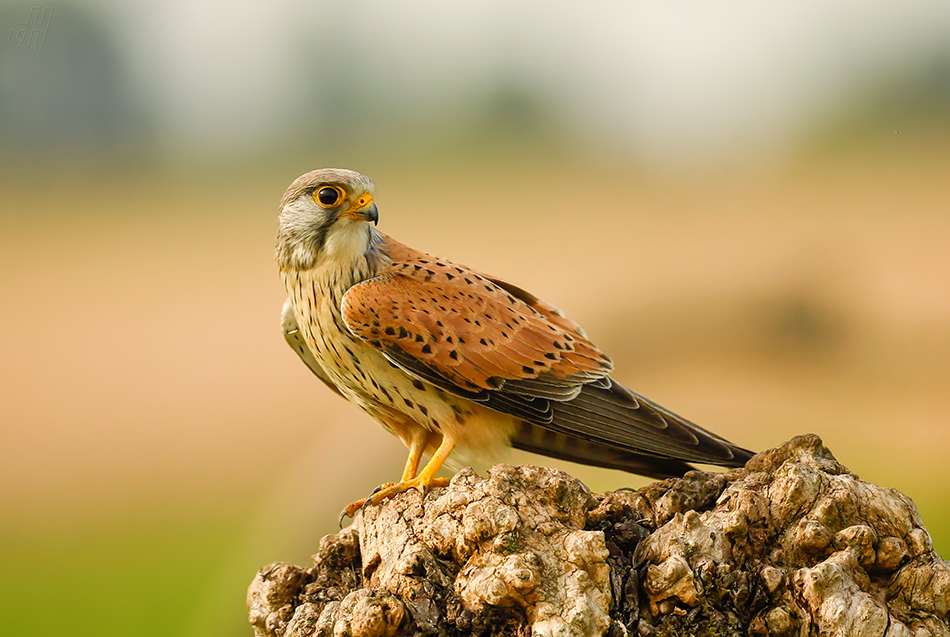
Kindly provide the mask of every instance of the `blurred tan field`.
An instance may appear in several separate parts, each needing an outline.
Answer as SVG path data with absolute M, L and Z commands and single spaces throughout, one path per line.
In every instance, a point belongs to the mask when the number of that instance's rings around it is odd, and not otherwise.
M 950 424 L 946 408 L 950 375 L 950 8 L 946 1 L 606 3 L 405 0 L 401 2 L 79 2 L 52 7 L 9 2 L 0 10 L 0 224 L 0 634 L 35 637 L 247 637 L 245 590 L 259 567 L 278 560 L 305 564 L 344 506 L 400 474 L 406 454 L 399 442 L 317 382 L 283 341 L 278 322 L 284 295 L 273 258 L 277 205 L 287 185 L 304 171 L 327 166 L 353 168 L 374 178 L 382 231 L 410 245 L 505 278 L 564 309 L 615 360 L 617 377 L 640 393 L 743 446 L 761 451 L 806 431 L 819 434 L 841 462 L 866 480 L 900 489 L 916 501 L 939 552 L 950 557 Z M 638 477 L 512 452 L 509 461 L 560 466 L 599 491 L 647 483 Z
M 13 609 L 64 598 L 66 613 L 50 625 L 96 626 L 98 608 L 114 620 L 154 618 L 135 634 L 242 634 L 241 591 L 257 567 L 272 560 L 305 560 L 322 534 L 333 531 L 336 510 L 400 471 L 404 452 L 393 438 L 315 381 L 282 341 L 277 322 L 283 295 L 272 256 L 276 203 L 289 181 L 315 165 L 286 160 L 261 168 L 77 171 L 51 181 L 25 173 L 6 179 L 0 271 L 4 442 L 0 449 L 1 560 L 23 579 L 5 582 L 2 596 Z M 896 136 L 874 148 L 761 167 L 698 173 L 651 172 L 615 158 L 475 152 L 449 162 L 377 160 L 361 168 L 377 181 L 381 229 L 403 241 L 504 277 L 554 302 L 579 322 L 616 361 L 618 377 L 645 395 L 752 449 L 772 447 L 799 433 L 818 432 L 842 462 L 865 479 L 898 488 L 915 499 L 941 553 L 950 554 L 950 508 L 946 463 L 950 437 L 944 403 L 950 374 L 950 230 L 949 157 L 923 140 Z M 597 490 L 645 484 L 640 478 L 513 453 L 512 461 L 563 465 Z M 12 609 L 8 617 L 28 635 L 31 621 Z M 118 625 L 99 634 L 125 634 Z

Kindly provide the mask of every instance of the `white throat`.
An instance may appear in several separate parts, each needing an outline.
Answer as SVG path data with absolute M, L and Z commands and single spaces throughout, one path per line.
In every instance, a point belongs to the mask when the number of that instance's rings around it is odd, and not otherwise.
M 350 263 L 363 256 L 369 248 L 370 244 L 371 229 L 368 223 L 360 221 L 352 221 L 352 222 L 336 223 L 327 234 L 323 248 L 323 259 L 331 262 L 342 263 Z

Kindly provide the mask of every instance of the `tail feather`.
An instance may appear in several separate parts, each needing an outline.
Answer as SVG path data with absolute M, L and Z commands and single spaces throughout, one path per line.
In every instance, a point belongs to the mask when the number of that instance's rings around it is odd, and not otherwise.
M 649 455 L 626 452 L 587 440 L 552 431 L 536 425 L 524 423 L 511 440 L 512 446 L 518 449 L 580 464 L 620 470 L 657 479 L 681 476 L 695 468 L 687 463 L 679 460 Z

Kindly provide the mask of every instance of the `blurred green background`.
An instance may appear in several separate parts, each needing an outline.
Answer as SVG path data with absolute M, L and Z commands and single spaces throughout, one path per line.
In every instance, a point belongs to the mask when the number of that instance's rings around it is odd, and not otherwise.
M 577 320 L 616 361 L 618 377 L 642 393 L 751 449 L 772 447 L 799 433 L 818 432 L 842 462 L 865 479 L 897 488 L 914 498 L 941 554 L 950 555 L 947 394 L 950 364 L 950 7 L 946 2 L 653 3 L 481 2 L 202 3 L 90 1 L 44 9 L 13 3 L 0 4 L 0 202 L 0 622 L 6 635 L 248 636 L 243 592 L 259 566 L 278 560 L 305 563 L 341 507 L 401 472 L 404 452 L 397 440 L 317 383 L 283 342 L 278 325 L 283 294 L 272 256 L 277 201 L 292 179 L 313 167 L 336 166 L 358 169 L 376 180 L 382 230 L 407 243 L 502 276 L 555 303 Z M 510 461 L 560 465 L 599 490 L 644 484 L 645 480 L 514 453 Z

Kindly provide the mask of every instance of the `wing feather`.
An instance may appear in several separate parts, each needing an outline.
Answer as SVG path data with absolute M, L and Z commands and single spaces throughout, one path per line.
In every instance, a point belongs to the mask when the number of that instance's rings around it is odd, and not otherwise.
M 608 375 L 612 368 L 611 361 L 583 336 L 559 320 L 560 325 L 493 281 L 472 270 L 413 251 L 387 240 L 393 263 L 384 273 L 350 287 L 342 299 L 342 316 L 349 330 L 366 341 L 379 342 L 382 350 L 397 350 L 423 364 L 449 381 L 468 391 L 495 389 L 507 381 L 529 379 L 572 379 L 568 384 L 574 386 Z

